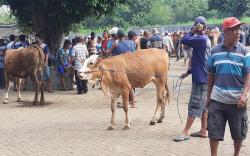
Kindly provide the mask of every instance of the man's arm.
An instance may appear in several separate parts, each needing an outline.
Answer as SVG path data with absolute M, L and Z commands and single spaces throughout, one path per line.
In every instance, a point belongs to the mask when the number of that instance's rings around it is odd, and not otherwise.
M 210 73 L 208 73 L 208 81 L 207 96 L 207 108 L 209 105 L 209 103 L 211 96 L 212 89 L 214 85 L 214 74 Z
M 236 105 L 240 108 L 242 108 L 246 107 L 247 103 L 247 95 L 249 91 L 250 87 L 250 73 L 245 76 L 244 88 L 239 100 L 238 104 Z

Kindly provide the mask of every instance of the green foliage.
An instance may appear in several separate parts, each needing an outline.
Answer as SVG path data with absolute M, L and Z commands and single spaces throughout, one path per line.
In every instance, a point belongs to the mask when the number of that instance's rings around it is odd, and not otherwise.
M 100 16 L 109 12 L 119 3 L 125 0 L 0 0 L 1 4 L 9 5 L 11 10 L 11 14 L 15 16 L 20 27 L 27 31 L 36 33 L 40 33 L 44 38 L 48 44 L 52 51 L 56 51 L 59 47 L 64 33 L 69 31 L 72 25 L 72 24 L 82 22 L 86 17 L 93 16 Z
M 9 13 L 2 13 L 4 14 L 0 14 L 0 24 L 15 24 L 16 22 L 15 17 L 10 15 Z
M 173 15 L 176 23 L 174 24 L 181 22 L 186 22 L 192 20 L 196 17 L 201 15 L 206 17 L 208 14 L 208 4 L 207 0 L 171 0 L 166 3 L 173 9 L 171 10 L 175 13 Z
M 250 0 L 209 0 L 209 6 L 210 10 L 213 9 L 218 10 L 218 11 L 221 15 L 221 17 L 225 17 L 234 16 L 240 18 L 244 15 L 249 8 Z
M 115 26 L 126 28 L 132 25 L 137 25 L 141 26 L 146 24 L 145 20 L 148 15 L 148 13 L 151 9 L 153 6 L 154 2 L 151 0 L 127 0 L 125 4 L 121 4 L 114 7 L 114 10 L 105 15 L 101 16 L 98 20 L 96 17 L 90 17 L 85 20 L 83 24 L 85 27 L 97 29 L 95 28 L 105 28 Z
M 104 16 L 99 19 L 94 18 L 90 17 L 83 23 L 84 27 L 93 29 L 100 28 L 109 28 L 115 26 L 121 27 L 125 29 L 132 26 L 141 26 L 139 27 L 145 26 L 160 25 L 177 24 L 189 21 L 193 21 L 195 17 L 202 15 L 206 17 L 216 17 L 217 14 L 216 10 L 208 11 L 208 0 L 154 0 L 156 1 L 148 0 L 127 0 L 127 3 L 115 7 L 113 11 Z
M 167 25 L 173 23 L 173 17 L 172 13 L 173 13 L 169 6 L 161 4 L 162 3 L 156 3 L 151 9 L 147 15 L 145 16 L 147 17 L 141 18 L 145 20 L 146 25 Z M 139 25 L 142 26 L 144 25 Z

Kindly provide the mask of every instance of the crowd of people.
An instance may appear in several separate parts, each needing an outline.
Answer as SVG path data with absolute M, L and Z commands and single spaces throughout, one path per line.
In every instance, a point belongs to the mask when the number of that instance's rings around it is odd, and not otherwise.
M 60 77 L 63 90 L 68 90 L 67 86 L 65 82 L 65 72 L 75 70 L 75 81 L 77 85 L 78 94 L 87 93 L 87 82 L 79 80 L 77 76 L 77 71 L 80 67 L 81 62 L 91 55 L 97 54 L 104 58 L 122 54 L 128 52 L 133 52 L 138 49 L 157 48 L 164 49 L 168 52 L 171 57 L 176 57 L 177 62 L 182 56 L 184 59 L 183 65 L 186 65 L 189 58 L 192 58 L 192 54 L 193 48 L 188 46 L 181 43 L 182 38 L 188 33 L 184 31 L 167 32 L 161 33 L 154 27 L 151 32 L 145 30 L 141 30 L 137 34 L 136 31 L 130 31 L 126 34 L 124 30 L 116 27 L 111 28 L 113 29 L 103 31 L 102 37 L 100 36 L 96 37 L 95 31 L 91 33 L 88 37 L 78 35 L 71 41 L 66 38 L 62 47 L 56 54 L 54 53 L 53 65 L 56 66 L 57 72 Z M 5 49 L 16 49 L 22 47 L 27 47 L 29 43 L 24 34 L 18 35 L 18 39 L 15 35 L 9 35 L 9 43 L 6 45 L 1 45 L 0 54 L 0 75 L 1 79 L 0 84 L 0 88 L 4 88 L 4 53 Z M 212 29 L 207 27 L 206 34 L 210 40 L 212 48 L 222 41 L 224 34 L 219 31 L 217 27 Z M 52 89 L 50 69 L 51 68 L 49 63 L 50 59 L 49 60 L 50 56 L 48 56 L 45 62 L 46 66 L 45 69 L 45 79 L 48 84 L 48 91 L 53 93 Z M 248 30 L 244 30 L 246 31 L 241 31 L 240 42 L 245 45 L 250 43 L 250 35 Z M 47 55 L 52 55 L 48 47 L 41 39 L 40 41 L 41 47 Z M 25 88 L 25 81 L 23 81 L 21 88 Z M 71 75 L 71 80 L 73 77 Z
M 237 18 L 231 17 L 224 20 L 222 24 L 222 33 L 217 27 L 212 29 L 208 27 L 204 17 L 200 16 L 196 18 L 193 26 L 189 32 L 176 32 L 160 34 L 156 27 L 150 32 L 142 29 L 138 34 L 134 31 L 130 31 L 126 34 L 123 29 L 115 27 L 109 30 L 104 30 L 102 36 L 97 37 L 93 31 L 88 39 L 81 35 L 76 35 L 72 41 L 66 39 L 53 60 L 55 63 L 57 71 L 61 78 L 61 82 L 65 90 L 67 90 L 64 77 L 64 73 L 70 70 L 74 71 L 75 80 L 77 87 L 77 94 L 86 94 L 88 90 L 87 80 L 81 80 L 76 72 L 82 67 L 82 65 L 85 59 L 92 55 L 96 54 L 103 58 L 110 57 L 127 53 L 132 53 L 139 49 L 156 48 L 163 49 L 171 56 L 175 56 L 177 62 L 183 54 L 184 57 L 184 66 L 189 58 L 187 71 L 179 77 L 183 79 L 190 74 L 192 75 L 192 89 L 190 99 L 188 106 L 188 114 L 185 127 L 179 136 L 174 137 L 174 141 L 184 141 L 189 140 L 189 131 L 196 117 L 201 119 L 201 127 L 200 131 L 191 134 L 192 137 L 210 138 L 211 155 L 216 156 L 219 142 L 224 139 L 225 125 L 228 120 L 232 138 L 234 141 L 235 155 L 238 155 L 243 141 L 246 137 L 248 128 L 247 106 L 247 96 L 250 86 L 250 54 L 245 45 L 250 43 L 250 39 L 248 29 L 244 32 L 240 26 L 243 25 Z M 10 42 L 5 46 L 1 44 L 0 53 L 0 87 L 4 88 L 3 74 L 4 68 L 4 53 L 5 49 L 27 47 L 29 44 L 24 35 L 20 35 L 17 40 L 15 34 L 9 37 Z M 43 50 L 46 56 L 44 78 L 48 83 L 48 91 L 52 92 L 49 62 L 49 56 L 51 53 L 48 47 L 43 41 L 41 36 L 37 35 L 35 41 Z M 129 95 L 131 107 L 135 107 L 134 90 L 132 88 Z

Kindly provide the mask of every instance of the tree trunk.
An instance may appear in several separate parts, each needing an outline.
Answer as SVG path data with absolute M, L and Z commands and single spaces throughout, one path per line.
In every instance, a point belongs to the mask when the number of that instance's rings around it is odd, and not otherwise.
M 60 31 L 56 30 L 54 31 L 53 31 L 45 33 L 45 41 L 48 46 L 49 47 L 52 54 L 55 55 L 58 51 L 61 46 L 61 44 L 63 40 L 64 35 L 63 31 Z

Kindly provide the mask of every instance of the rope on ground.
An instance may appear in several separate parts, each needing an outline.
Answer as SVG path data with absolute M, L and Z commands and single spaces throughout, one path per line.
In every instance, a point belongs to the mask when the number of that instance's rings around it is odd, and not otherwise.
M 182 78 L 180 77 L 179 76 L 176 82 L 175 89 L 176 91 L 178 87 L 177 98 L 177 103 L 176 103 L 178 115 L 181 122 L 183 125 L 183 121 L 180 114 L 179 107 L 179 99 L 180 91 L 182 83 Z M 178 85 L 179 83 L 179 87 Z

